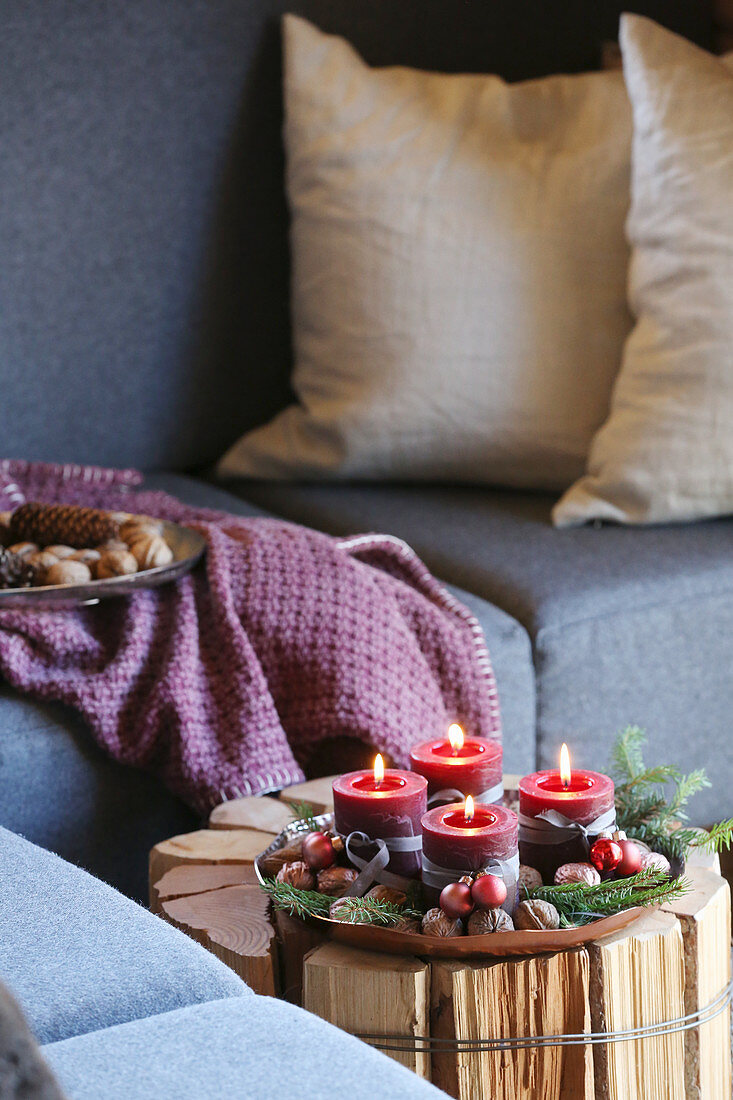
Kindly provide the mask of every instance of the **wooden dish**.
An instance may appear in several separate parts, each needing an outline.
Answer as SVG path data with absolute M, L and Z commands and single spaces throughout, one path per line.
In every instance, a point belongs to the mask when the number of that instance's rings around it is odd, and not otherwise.
M 649 910 L 635 907 L 578 927 L 554 930 L 520 930 L 483 935 L 446 938 L 398 931 L 375 925 L 354 924 L 336 921 L 325 917 L 311 917 L 307 921 L 335 941 L 358 948 L 396 955 L 460 959 L 531 955 L 558 952 L 600 939 L 627 926 Z M 306 829 L 306 822 L 297 821 L 286 827 L 255 861 L 255 871 L 260 883 L 264 884 L 266 877 L 261 868 L 260 860 Z M 333 825 L 333 814 L 323 814 L 312 819 L 318 827 L 327 828 Z

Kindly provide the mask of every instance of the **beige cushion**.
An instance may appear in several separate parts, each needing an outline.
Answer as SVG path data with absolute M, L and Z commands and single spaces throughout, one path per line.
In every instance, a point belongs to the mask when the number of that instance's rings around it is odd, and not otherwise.
M 287 16 L 284 23 L 287 183 L 292 215 L 292 300 L 296 362 L 293 382 L 299 402 L 237 444 L 220 464 L 224 474 L 274 478 L 441 479 L 563 489 L 582 472 L 592 436 L 607 414 L 610 392 L 631 322 L 624 299 L 628 253 L 623 230 L 627 210 L 631 120 L 621 73 L 558 76 L 509 86 L 498 77 L 430 74 L 399 68 L 371 70 L 344 40 L 322 33 L 301 19 Z
M 638 320 L 628 341 L 609 419 L 592 443 L 587 475 L 571 488 L 554 510 L 555 523 L 562 525 L 598 518 L 634 524 L 690 520 L 733 512 L 733 77 L 730 57 L 723 62 L 646 19 L 626 15 L 621 28 L 624 69 L 634 115 L 632 202 L 628 230 L 633 252 L 630 280 L 630 303 Z

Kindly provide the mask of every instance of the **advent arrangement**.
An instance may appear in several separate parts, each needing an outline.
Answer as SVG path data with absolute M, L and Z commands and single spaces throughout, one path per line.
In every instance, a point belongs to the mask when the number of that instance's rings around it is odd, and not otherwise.
M 516 793 L 503 791 L 501 744 L 465 734 L 453 723 L 444 738 L 418 744 L 410 751 L 410 770 L 386 768 L 379 754 L 372 769 L 348 773 L 333 780 L 334 813 L 316 820 L 301 806 L 298 819 L 256 862 L 261 881 L 275 906 L 301 918 L 367 925 L 439 939 L 578 928 L 638 908 L 654 907 L 678 898 L 689 890 L 684 874 L 685 855 L 693 846 L 716 850 L 732 841 L 733 819 L 706 831 L 686 826 L 684 808 L 689 798 L 708 782 L 702 770 L 685 776 L 672 766 L 645 767 L 642 755 L 644 732 L 631 726 L 618 737 L 609 774 L 572 767 L 567 746 L 562 746 L 558 768 L 523 776 Z

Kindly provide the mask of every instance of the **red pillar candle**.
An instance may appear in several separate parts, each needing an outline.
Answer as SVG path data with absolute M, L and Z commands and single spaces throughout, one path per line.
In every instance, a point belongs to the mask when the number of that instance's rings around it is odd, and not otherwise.
M 353 832 L 361 832 L 373 839 L 388 840 L 405 837 L 421 837 L 421 820 L 427 805 L 427 780 L 415 773 L 393 769 L 385 770 L 381 779 L 375 765 L 375 772 L 357 771 L 339 777 L 333 781 L 334 822 L 337 833 L 346 836 Z M 387 870 L 394 874 L 411 877 L 419 876 L 421 862 L 419 846 L 413 851 L 391 851 Z
M 615 827 L 614 783 L 607 775 L 582 769 L 570 770 L 567 747 L 563 746 L 560 769 L 541 771 L 522 778 L 519 784 L 519 838 L 522 863 L 537 868 L 546 883 L 552 883 L 556 868 L 565 863 L 587 861 L 589 845 L 598 834 Z M 549 814 L 557 823 L 542 818 Z M 565 824 L 554 815 L 560 815 Z
M 447 738 L 422 742 L 412 748 L 410 754 L 410 766 L 413 771 L 424 776 L 428 782 L 428 798 L 440 801 L 441 792 L 445 794 L 441 801 L 453 802 L 470 794 L 476 802 L 484 803 L 501 802 L 503 794 L 502 769 L 502 744 L 497 741 L 474 737 L 465 737 L 459 725 L 451 725 Z
M 504 906 L 510 913 L 514 906 L 519 863 L 518 848 L 518 819 L 514 812 L 502 806 L 475 804 L 472 817 L 465 803 L 455 803 L 429 810 L 422 819 L 423 841 L 423 883 L 426 900 L 432 904 L 437 904 L 437 899 L 444 886 L 459 879 L 462 875 L 487 868 L 504 879 L 507 887 L 507 899 Z

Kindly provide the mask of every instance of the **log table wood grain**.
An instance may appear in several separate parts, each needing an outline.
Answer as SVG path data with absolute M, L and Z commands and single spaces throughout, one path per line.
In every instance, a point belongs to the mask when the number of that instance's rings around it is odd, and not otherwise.
M 460 1100 L 717 1100 L 730 1100 L 729 1008 L 695 1028 L 621 1042 L 549 1046 L 530 1043 L 517 1049 L 470 1051 L 426 1046 L 414 1040 L 422 1036 L 437 1040 L 490 1040 L 598 1032 L 642 1027 L 698 1012 L 724 994 L 730 979 L 730 891 L 715 857 L 696 854 L 687 867 L 693 890 L 674 905 L 647 914 L 615 935 L 556 955 L 471 961 L 425 960 L 365 952 L 329 941 L 318 930 L 271 909 L 257 883 L 252 862 L 292 817 L 291 803 L 309 802 L 317 813 L 331 809 L 330 779 L 318 779 L 273 797 L 238 799 L 213 810 L 208 828 L 164 841 L 151 851 L 150 894 L 152 910 L 203 944 L 240 974 L 256 992 L 285 997 L 352 1033 L 402 1037 L 406 1050 L 386 1052 Z

